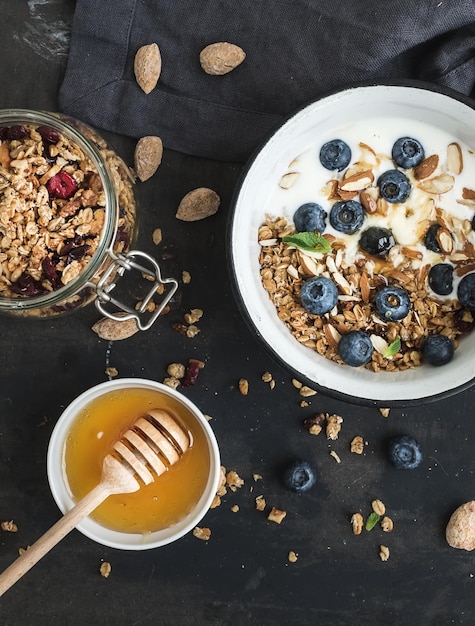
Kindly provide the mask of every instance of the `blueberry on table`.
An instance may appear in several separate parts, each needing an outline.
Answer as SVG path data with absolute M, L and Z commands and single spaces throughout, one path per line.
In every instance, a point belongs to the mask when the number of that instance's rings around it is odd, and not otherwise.
M 417 166 L 424 158 L 425 155 L 423 147 L 419 141 L 410 137 L 402 137 L 395 142 L 392 149 L 392 157 L 396 164 L 404 168 L 409 168 Z
M 407 316 L 410 310 L 410 299 L 407 291 L 400 287 L 388 286 L 379 290 L 376 294 L 373 303 L 377 314 L 382 320 L 398 321 Z
M 421 446 L 417 440 L 411 436 L 403 435 L 390 439 L 388 446 L 389 459 L 395 468 L 409 470 L 417 468 L 421 463 L 423 458 Z
M 293 216 L 294 224 L 297 232 L 316 232 L 323 233 L 326 227 L 326 223 L 325 222 L 327 215 L 326 211 L 321 206 L 316 203 L 305 203 L 296 210 Z
M 453 288 L 453 276 L 454 270 L 453 266 L 447 263 L 439 263 L 431 267 L 428 276 L 428 282 L 430 287 L 436 294 L 443 295 L 447 295 L 451 293 Z
M 365 214 L 363 206 L 359 202 L 352 200 L 336 202 L 332 207 L 330 213 L 330 223 L 334 229 L 340 232 L 348 234 L 352 234 L 360 230 L 365 218 Z
M 380 196 L 390 203 L 402 203 L 409 197 L 411 189 L 411 185 L 409 180 L 403 172 L 393 169 L 395 170 L 387 170 L 380 175 L 377 181 L 377 185 L 380 191 Z
M 293 460 L 287 467 L 284 472 L 283 479 L 284 485 L 289 489 L 297 493 L 304 493 L 310 490 L 316 483 L 316 471 L 307 461 L 301 460 Z
M 324 144 L 321 148 L 319 156 L 321 164 L 328 170 L 336 170 L 340 171 L 347 167 L 351 160 L 351 149 L 345 142 L 339 139 L 335 139 Z
M 461 280 L 458 286 L 457 292 L 457 296 L 459 301 L 462 306 L 472 312 L 475 312 L 475 273 L 471 273 L 464 276 Z
M 452 360 L 454 353 L 454 345 L 452 340 L 447 336 L 439 334 L 432 334 L 425 338 L 421 346 L 421 355 L 424 362 L 434 366 L 441 366 L 446 364 Z
M 370 338 L 365 332 L 357 330 L 358 331 L 351 331 L 341 337 L 338 346 L 338 351 L 341 358 L 346 364 L 355 367 L 364 365 L 370 361 L 373 353 L 373 345 Z
M 391 248 L 395 245 L 395 241 L 391 231 L 387 228 L 372 226 L 363 231 L 360 237 L 359 244 L 360 248 L 369 254 L 376 256 L 383 256 L 387 254 Z
M 300 296 L 302 306 L 309 312 L 316 315 L 321 315 L 328 312 L 337 304 L 338 298 L 338 291 L 334 282 L 330 279 L 326 277 L 314 277 L 307 280 L 301 287 Z

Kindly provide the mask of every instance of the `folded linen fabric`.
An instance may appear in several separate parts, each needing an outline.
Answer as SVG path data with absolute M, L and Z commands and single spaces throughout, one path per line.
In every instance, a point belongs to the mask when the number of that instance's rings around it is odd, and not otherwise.
M 388 82 L 398 79 L 418 79 L 450 87 L 467 95 L 475 95 L 475 0 L 400 0 L 390 3 L 377 0 L 207 0 L 102 0 L 77 0 L 67 69 L 59 92 L 58 109 L 97 127 L 134 137 L 159 135 L 167 148 L 207 158 L 241 162 L 246 160 L 266 134 L 294 110 L 329 91 L 363 81 Z M 201 70 L 199 52 L 207 45 L 215 42 L 229 42 L 239 46 L 247 53 L 244 62 L 226 75 L 210 75 Z M 139 47 L 156 42 L 161 50 L 162 70 L 157 86 L 147 95 L 139 88 L 134 75 L 134 57 Z

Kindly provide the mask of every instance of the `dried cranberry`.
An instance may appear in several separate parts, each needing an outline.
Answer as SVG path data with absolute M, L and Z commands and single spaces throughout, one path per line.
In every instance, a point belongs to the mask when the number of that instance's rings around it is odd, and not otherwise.
M 194 359 L 189 359 L 182 385 L 186 387 L 186 386 L 190 386 L 195 384 L 197 380 L 200 369 L 202 369 L 204 365 L 201 361 Z
M 124 242 L 125 246 L 128 246 L 130 242 L 130 236 L 128 231 L 126 230 L 124 225 L 123 225 L 118 228 L 115 240 L 115 244 L 116 243 Z
M 28 130 L 22 125 L 14 125 L 9 127 L 6 134 L 6 138 L 10 140 L 17 140 L 22 139 L 28 135 Z
M 91 247 L 89 244 L 83 244 L 83 245 L 75 247 L 72 248 L 68 254 L 67 261 L 68 265 L 71 261 L 75 260 L 79 260 L 82 259 L 87 252 Z
M 45 144 L 47 145 L 43 145 L 43 156 L 50 166 L 56 162 L 56 157 L 51 155 L 50 150 L 50 144 Z
M 42 269 L 46 279 L 49 280 L 53 288 L 59 288 L 61 284 L 60 275 L 56 268 L 56 265 L 53 260 L 49 257 L 45 257 L 42 262 Z
M 462 333 L 466 333 L 471 332 L 474 327 L 475 323 L 474 317 L 470 311 L 464 309 L 460 309 L 455 312 L 454 317 L 454 327 Z
M 52 177 L 47 183 L 47 188 L 51 198 L 55 198 L 66 199 L 72 196 L 76 192 L 78 185 L 75 179 L 71 175 L 61 170 L 60 172 Z
M 42 294 L 46 291 L 39 281 L 37 281 L 27 274 L 23 274 L 16 282 L 11 284 L 11 289 L 13 292 L 24 296 L 31 297 L 37 296 Z
M 45 126 L 39 126 L 36 130 L 41 136 L 44 143 L 51 144 L 57 144 L 60 138 L 59 133 L 51 127 Z
M 7 127 L 0 127 L 0 139 L 2 140 L 7 139 L 7 136 L 9 128 Z

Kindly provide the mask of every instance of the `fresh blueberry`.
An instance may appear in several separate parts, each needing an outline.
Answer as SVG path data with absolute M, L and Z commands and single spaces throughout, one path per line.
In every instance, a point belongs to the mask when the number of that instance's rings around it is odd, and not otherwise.
M 376 294 L 373 303 L 377 314 L 382 320 L 398 321 L 407 316 L 410 310 L 410 301 L 409 296 L 406 290 L 402 288 L 393 286 L 388 286 L 379 290 Z
M 391 231 L 385 228 L 373 226 L 366 229 L 361 235 L 359 242 L 360 248 L 369 254 L 377 256 L 383 256 L 387 254 L 391 248 L 395 245 L 395 241 Z
M 392 438 L 389 442 L 388 447 L 389 458 L 392 464 L 398 469 L 412 470 L 418 467 L 422 461 L 423 456 L 421 447 L 419 443 L 414 437 L 405 435 Z
M 459 301 L 462 306 L 472 312 L 475 312 L 475 273 L 471 273 L 464 276 L 461 280 L 458 286 L 457 292 L 457 296 Z
M 421 353 L 423 360 L 431 365 L 436 366 L 444 365 L 452 360 L 454 353 L 454 348 L 453 341 L 447 336 L 439 334 L 433 334 L 426 337 L 421 346 Z
M 319 205 L 315 203 L 307 203 L 300 206 L 294 213 L 293 219 L 295 226 L 297 232 L 313 232 L 317 231 L 320 233 L 324 232 L 326 225 L 325 221 L 327 214 L 325 210 Z
M 361 227 L 364 221 L 365 214 L 363 206 L 359 202 L 352 200 L 336 202 L 332 207 L 330 213 L 330 223 L 335 230 L 348 234 L 352 234 L 358 231 Z
M 393 169 L 395 170 L 387 170 L 380 175 L 377 181 L 381 196 L 390 203 L 402 203 L 409 197 L 411 189 L 411 185 L 409 180 L 403 172 Z
M 453 274 L 454 270 L 453 266 L 447 263 L 439 263 L 431 267 L 428 276 L 429 287 L 436 293 L 440 295 L 447 295 L 451 293 L 453 288 Z
M 472 230 L 475 230 L 475 214 L 472 219 L 471 226 L 472 224 Z
M 283 475 L 283 481 L 285 486 L 292 491 L 299 493 L 304 493 L 310 490 L 315 485 L 317 476 L 315 470 L 307 461 L 301 460 L 294 460 L 286 468 Z
M 335 139 L 324 144 L 321 148 L 319 156 L 321 164 L 327 169 L 332 171 L 336 170 L 340 171 L 347 167 L 351 160 L 351 149 L 345 142 L 339 139 Z
M 402 137 L 395 142 L 392 149 L 392 158 L 398 166 L 405 168 L 409 168 L 417 166 L 424 158 L 425 155 L 424 150 L 421 144 L 418 140 L 408 137 Z
M 351 331 L 341 337 L 338 346 L 339 355 L 346 364 L 355 367 L 357 367 L 368 363 L 371 359 L 373 351 L 373 345 L 368 335 L 362 331 L 357 330 L 355 331 Z
M 321 315 L 328 312 L 337 304 L 338 298 L 338 291 L 334 282 L 330 279 L 326 277 L 313 277 L 306 281 L 301 288 L 300 295 L 302 306 L 309 312 L 316 315 Z

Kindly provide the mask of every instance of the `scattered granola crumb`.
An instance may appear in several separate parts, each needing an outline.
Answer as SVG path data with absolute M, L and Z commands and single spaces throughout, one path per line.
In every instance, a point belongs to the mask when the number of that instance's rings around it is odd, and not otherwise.
M 204 416 L 207 421 L 211 421 L 213 419 L 212 416 L 208 415 L 209 414 L 204 414 Z
M 179 379 L 183 378 L 185 374 L 185 365 L 181 363 L 170 363 L 167 368 L 167 372 L 171 377 Z
M 266 506 L 266 501 L 263 495 L 260 495 L 255 498 L 255 502 L 256 508 L 258 511 L 264 511 L 264 510 Z
M 362 534 L 361 533 L 363 528 L 364 522 L 363 516 L 359 513 L 356 513 L 352 515 L 351 519 L 351 523 L 353 531 L 353 534 L 358 535 Z
M 331 456 L 335 459 L 337 463 L 341 463 L 341 459 L 337 453 L 333 450 L 330 451 L 330 456 Z
M 194 338 L 198 333 L 199 335 L 200 329 L 195 325 L 191 325 L 186 329 L 186 333 L 185 333 L 188 338 Z
M 203 310 L 196 308 L 192 309 L 191 309 L 189 313 L 185 314 L 184 317 L 185 321 L 189 324 L 193 324 L 197 322 L 202 318 L 203 314 Z
M 113 367 L 107 367 L 105 370 L 106 375 L 112 378 L 118 376 L 118 372 L 117 368 Z
M 263 476 L 257 473 L 254 473 L 252 476 L 254 481 L 257 482 L 258 480 L 262 480 Z
M 303 425 L 310 434 L 314 435 L 318 435 L 322 431 L 323 425 L 327 417 L 327 414 L 320 412 L 315 413 L 303 421 Z
M 299 394 L 304 397 L 309 397 L 313 396 L 317 394 L 317 391 L 314 390 L 307 386 L 303 385 L 299 390 Z
M 182 274 L 182 282 L 185 284 L 189 284 L 191 281 L 191 274 L 187 271 L 183 271 Z
M 263 382 L 267 382 L 267 383 L 271 382 L 273 378 L 270 372 L 267 371 L 263 373 L 261 379 L 262 377 Z
M 338 439 L 338 436 L 340 432 L 343 419 L 341 416 L 334 414 L 327 416 L 326 434 L 328 439 L 334 440 Z
M 28 546 L 26 548 L 20 547 L 18 550 L 18 552 L 20 556 L 24 554 L 26 551 L 30 549 L 30 545 L 26 545 Z
M 355 436 L 351 442 L 350 447 L 350 451 L 353 453 L 361 455 L 363 453 L 364 449 L 364 442 L 363 437 L 359 436 Z
M 267 519 L 276 523 L 279 524 L 282 522 L 286 515 L 286 511 L 278 509 L 279 508 L 273 507 L 272 508 L 268 515 Z
M 163 380 L 163 384 L 164 384 L 174 389 L 177 389 L 180 384 L 180 380 L 176 378 L 172 377 L 167 377 Z
M 153 242 L 155 245 L 159 245 L 161 243 L 162 239 L 162 232 L 161 228 L 155 228 L 152 234 L 152 238 Z
M 377 515 L 381 516 L 385 516 L 386 508 L 384 504 L 381 500 L 377 499 L 374 499 L 371 504 L 373 510 Z
M 193 535 L 197 538 L 204 541 L 208 541 L 210 538 L 211 534 L 211 530 L 208 528 L 195 527 L 193 530 Z
M 216 508 L 221 505 L 221 498 L 220 496 L 216 494 L 213 499 L 210 506 L 210 509 L 212 509 Z
M 298 559 L 298 554 L 291 550 L 288 554 L 288 561 L 292 563 L 295 563 Z
M 240 477 L 236 471 L 232 470 L 227 472 L 225 476 L 226 484 L 232 491 L 236 491 L 236 489 L 242 487 L 244 480 Z
M 103 562 L 100 567 L 100 573 L 102 577 L 107 578 L 110 576 L 111 570 L 111 564 L 108 562 Z
M 249 383 L 247 379 L 243 378 L 241 378 L 238 384 L 240 393 L 243 395 L 247 395 L 249 390 Z
M 18 529 L 17 525 L 11 520 L 9 521 L 3 521 L 0 526 L 3 531 L 15 533 L 19 530 Z
M 382 561 L 386 561 L 389 559 L 390 553 L 389 549 L 388 547 L 384 545 L 380 545 L 380 550 L 379 554 L 380 558 Z
M 219 496 L 223 496 L 227 493 L 226 484 L 226 469 L 223 465 L 220 468 L 220 474 L 217 491 L 217 495 Z
M 390 532 L 393 530 L 394 526 L 393 520 L 389 517 L 385 515 L 381 521 L 381 527 L 384 533 L 385 532 Z
M 300 406 L 303 408 L 305 408 L 309 406 L 309 403 L 307 401 L 303 400 L 300 402 Z
M 302 384 L 301 382 L 294 378 L 293 377 L 292 381 L 291 381 L 293 386 L 298 389 L 301 389 L 303 385 Z
M 390 409 L 391 408 L 379 408 L 379 411 L 383 417 L 389 417 Z
M 239 505 L 236 504 L 231 507 L 231 511 L 234 512 L 238 512 L 240 509 Z

